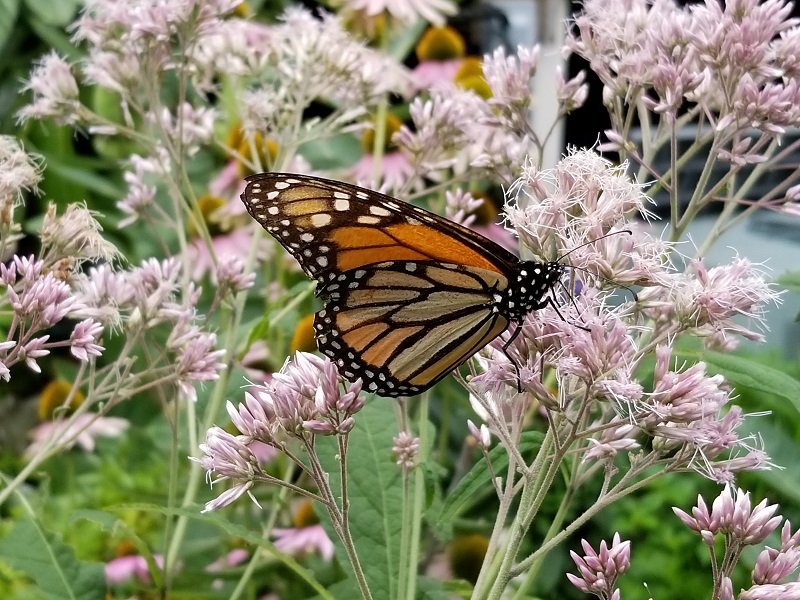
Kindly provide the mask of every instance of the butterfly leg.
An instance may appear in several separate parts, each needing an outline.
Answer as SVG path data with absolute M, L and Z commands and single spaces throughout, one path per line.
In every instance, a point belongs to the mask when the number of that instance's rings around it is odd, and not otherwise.
M 509 360 L 515 371 L 517 382 L 517 389 L 518 393 L 522 392 L 520 372 L 519 373 L 519 368 L 516 362 L 508 352 L 508 349 L 512 343 L 521 332 L 522 328 L 522 323 L 517 323 L 514 330 L 507 341 L 502 346 L 502 351 Z
M 566 323 L 570 323 L 561 313 L 557 304 L 552 297 L 548 297 L 544 303 L 545 307 L 547 305 L 553 306 L 552 307 L 560 318 L 560 319 Z M 582 325 L 578 325 L 573 323 L 578 328 L 588 332 L 592 330 Z M 575 302 L 574 298 L 570 297 L 570 300 L 577 310 L 578 308 Z

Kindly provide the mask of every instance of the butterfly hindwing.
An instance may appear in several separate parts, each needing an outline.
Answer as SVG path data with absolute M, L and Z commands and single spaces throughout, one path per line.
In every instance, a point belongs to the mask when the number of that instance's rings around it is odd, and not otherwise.
M 366 390 L 386 396 L 413 395 L 426 390 L 505 330 L 509 321 L 496 310 L 494 297 L 505 289 L 507 281 L 493 271 L 448 263 L 428 263 L 412 261 L 388 261 L 345 272 L 323 286 L 319 294 L 326 299 L 325 308 L 314 317 L 319 349 L 337 363 L 342 373 L 350 379 L 363 377 Z

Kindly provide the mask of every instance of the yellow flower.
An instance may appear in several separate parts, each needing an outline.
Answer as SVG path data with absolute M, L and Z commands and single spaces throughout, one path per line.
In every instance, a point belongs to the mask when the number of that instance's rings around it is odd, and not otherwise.
M 455 576 L 462 578 L 474 584 L 477 580 L 488 546 L 489 541 L 487 537 L 481 534 L 470 534 L 457 537 L 451 543 L 449 552 L 450 566 L 452 571 Z
M 466 53 L 466 45 L 462 36 L 453 28 L 448 26 L 442 27 L 432 27 L 425 31 L 418 42 L 416 48 L 416 52 L 417 56 L 420 61 L 442 61 L 455 59 L 464 57 Z
M 313 501 L 309 499 L 299 504 L 293 517 L 293 526 L 298 529 L 308 527 L 320 523 L 313 509 Z
M 220 229 L 220 221 L 213 215 L 217 210 L 226 204 L 225 200 L 219 197 L 207 194 L 197 199 L 198 207 L 202 215 L 207 228 L 212 236 L 222 232 Z M 196 227 L 190 219 L 187 223 L 187 232 L 191 238 L 198 237 L 198 232 Z
M 401 127 L 403 123 L 401 119 L 391 114 L 387 114 L 385 121 L 385 130 L 386 128 L 384 150 L 387 151 L 394 148 L 391 142 L 392 137 Z M 373 127 L 364 131 L 362 138 L 362 149 L 367 153 L 372 153 L 374 149 L 375 132 Z
M 313 352 L 317 350 L 313 325 L 314 314 L 309 314 L 300 320 L 297 325 L 291 341 L 290 348 L 292 355 L 297 351 L 309 352 Z
M 48 383 L 42 391 L 39 397 L 38 408 L 37 412 L 40 420 L 44 422 L 51 420 L 56 410 L 63 406 L 72 388 L 72 383 L 62 379 L 57 379 Z M 82 404 L 86 398 L 80 390 L 76 390 L 71 399 L 67 409 L 73 410 Z
M 483 98 L 487 99 L 492 97 L 492 92 L 491 88 L 483 76 L 482 63 L 480 58 L 471 56 L 464 59 L 454 78 L 455 83 L 464 89 L 471 90 Z
M 262 169 L 266 170 L 272 165 L 277 157 L 279 150 L 278 144 L 272 140 L 268 139 L 265 140 L 260 133 L 256 133 L 253 139 L 253 145 L 258 156 L 258 160 L 256 161 L 249 142 L 244 135 L 236 149 L 246 162 L 256 165 L 260 165 Z M 238 164 L 240 175 L 243 177 L 256 173 L 245 162 L 239 161 Z

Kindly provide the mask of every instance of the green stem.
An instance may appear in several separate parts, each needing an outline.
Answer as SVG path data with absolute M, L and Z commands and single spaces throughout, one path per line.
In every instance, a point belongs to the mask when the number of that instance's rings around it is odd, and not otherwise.
M 497 516 L 482 567 L 475 585 L 472 596 L 473 600 L 486 597 L 490 592 L 492 584 L 502 566 L 503 557 L 501 543 L 501 534 L 505 534 L 505 523 L 512 506 L 515 485 L 514 478 L 518 469 L 514 454 L 510 454 L 506 478 L 506 485 L 505 492 L 501 498 Z M 555 437 L 550 427 L 547 432 L 536 457 L 525 475 L 525 481 L 519 506 L 522 507 L 532 492 L 533 484 L 541 470 L 555 444 Z
M 561 528 L 571 503 L 575 495 L 576 489 L 575 482 L 578 478 L 579 469 L 575 468 L 572 472 L 565 494 L 562 498 L 556 514 L 544 537 L 543 543 L 546 543 L 554 537 Z M 536 580 L 546 557 L 546 553 L 539 556 L 528 571 L 523 582 L 519 588 L 515 593 L 512 600 L 523 600 L 530 597 L 528 591 Z
M 373 158 L 372 173 L 373 181 L 376 186 L 380 186 L 383 180 L 382 173 L 382 165 L 386 144 L 386 129 L 387 121 L 388 101 L 385 97 L 380 99 L 377 105 L 377 111 L 374 123 L 374 132 L 372 154 Z
M 655 473 L 632 484 L 628 487 L 611 493 L 602 498 L 573 521 L 559 533 L 543 544 L 533 553 L 511 569 L 507 575 L 511 578 L 516 577 L 533 566 L 537 560 L 563 541 L 571 534 L 582 526 L 605 507 L 654 481 L 667 473 L 669 469 Z
M 423 520 L 425 489 L 423 471 L 418 465 L 414 470 L 413 505 L 411 524 L 411 532 L 407 563 L 408 567 L 407 576 L 407 600 L 413 600 L 416 596 L 417 573 L 419 562 L 421 531 L 421 525 Z M 428 424 L 430 395 L 427 391 L 420 398 L 418 415 L 419 421 L 418 427 L 419 435 L 419 451 L 427 457 L 431 455 L 432 442 L 428 438 L 429 429 Z M 400 576 L 404 576 L 401 571 Z
M 499 600 L 502 596 L 511 577 L 510 574 L 523 540 L 529 529 L 530 525 L 537 514 L 560 468 L 563 455 L 558 453 L 548 464 L 541 478 L 537 477 L 537 483 L 530 486 L 530 480 L 526 481 L 517 514 L 510 528 L 508 540 L 502 562 L 493 583 L 486 600 Z M 547 432 L 550 436 L 552 428 Z
M 703 169 L 698 179 L 695 190 L 683 215 L 676 221 L 677 225 L 672 230 L 670 241 L 679 241 L 685 232 L 686 229 L 700 211 L 706 206 L 705 197 L 705 191 L 717 160 L 718 145 L 718 138 L 714 138 Z
M 408 570 L 408 557 L 409 547 L 411 512 L 410 483 L 411 472 L 407 465 L 403 465 L 402 484 L 402 500 L 400 550 L 398 572 L 398 577 L 397 598 L 403 600 L 407 597 L 408 581 L 406 574 Z
M 262 559 L 266 553 L 265 549 L 259 546 L 255 550 L 244 570 L 242 575 L 228 600 L 238 600 L 244 593 L 256 570 L 262 563 Z M 262 537 L 267 540 L 274 527 L 281 507 L 285 505 L 287 495 L 290 491 L 288 487 L 281 487 L 277 501 L 271 503 L 271 509 L 262 532 Z M 313 588 L 324 600 L 333 600 L 332 596 L 316 581 L 308 578 L 304 570 L 295 569 L 294 572 Z M 285 484 L 294 478 L 296 465 L 290 461 L 282 480 Z

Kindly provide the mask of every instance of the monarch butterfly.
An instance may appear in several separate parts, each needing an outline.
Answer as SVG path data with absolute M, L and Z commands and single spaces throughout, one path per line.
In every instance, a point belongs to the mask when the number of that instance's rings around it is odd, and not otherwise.
M 520 261 L 516 256 L 480 234 L 437 215 L 391 197 L 350 184 L 298 174 L 264 173 L 247 177 L 248 184 L 241 197 L 250 214 L 297 259 L 306 274 L 318 282 L 317 294 L 325 301 L 324 308 L 315 314 L 314 325 L 319 349 L 337 364 L 341 373 L 350 380 L 361 377 L 367 390 L 388 397 L 416 395 L 428 389 L 506 330 L 510 323 L 521 324 L 527 314 L 550 303 L 548 294 L 560 280 L 566 267 L 558 262 Z

